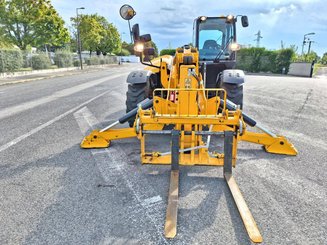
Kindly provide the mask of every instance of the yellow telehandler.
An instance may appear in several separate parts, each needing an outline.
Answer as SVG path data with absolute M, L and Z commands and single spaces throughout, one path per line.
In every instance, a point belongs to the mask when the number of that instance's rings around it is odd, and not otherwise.
M 154 48 L 144 48 L 144 44 L 152 39 L 149 34 L 140 35 L 138 24 L 133 25 L 131 32 L 134 42 L 134 48 L 142 63 L 147 66 L 145 70 L 131 72 L 127 79 L 128 87 L 126 104 L 128 113 L 120 118 L 116 122 L 101 130 L 95 130 L 89 135 L 84 138 L 81 144 L 81 148 L 100 148 L 109 147 L 111 141 L 118 139 L 136 137 L 140 140 L 141 156 L 141 164 L 171 164 L 171 170 L 170 183 L 164 235 L 168 238 L 176 237 L 177 229 L 177 216 L 179 169 L 180 165 L 199 165 L 222 166 L 225 178 L 250 238 L 254 243 L 259 243 L 263 240 L 252 215 L 244 199 L 232 174 L 232 167 L 236 167 L 237 145 L 240 140 L 262 145 L 267 152 L 272 153 L 290 155 L 296 155 L 298 150 L 283 136 L 276 135 L 263 127 L 249 116 L 242 112 L 243 102 L 243 94 L 244 72 L 235 68 L 236 60 L 236 51 L 240 48 L 236 41 L 236 23 L 239 16 L 229 16 L 211 17 L 202 16 L 194 20 L 194 47 L 187 45 L 177 49 L 174 57 L 166 55 L 150 61 L 150 57 L 154 54 Z M 171 139 L 170 152 L 150 152 L 146 150 L 146 138 L 151 135 L 169 135 Z M 223 138 L 223 152 L 209 151 L 211 138 L 216 136 Z M 136 13 L 131 6 L 123 5 L 120 10 L 121 17 L 129 21 Z M 114 125 L 129 122 L 130 128 L 114 128 Z M 242 27 L 248 26 L 247 16 L 241 16 Z M 252 132 L 248 130 L 248 126 L 257 128 L 261 132 Z

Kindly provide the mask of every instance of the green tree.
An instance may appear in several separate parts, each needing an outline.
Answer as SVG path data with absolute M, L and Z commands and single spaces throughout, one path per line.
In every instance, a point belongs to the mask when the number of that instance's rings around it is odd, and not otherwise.
M 71 22 L 72 21 L 75 28 L 79 28 L 81 42 L 82 46 L 82 50 L 89 50 L 91 56 L 92 51 L 96 51 L 99 46 L 101 41 L 103 37 L 102 34 L 104 31 L 104 29 L 99 21 L 98 22 L 97 14 L 93 14 L 95 15 L 80 15 L 78 19 L 76 18 L 71 18 Z
M 322 57 L 321 59 L 321 63 L 324 65 L 327 65 L 327 52 L 325 52 Z
M 58 14 L 49 0 L 0 0 L 0 25 L 3 27 L 5 36 L 7 38 L 21 49 L 25 50 L 28 45 L 35 46 L 41 46 L 45 45 L 56 46 L 62 46 L 69 41 L 70 38 L 68 30 L 64 27 L 64 21 Z
M 89 50 L 91 56 L 92 51 L 97 51 L 97 54 L 103 53 L 105 56 L 107 53 L 111 53 L 115 51 L 119 52 L 120 48 L 120 38 L 119 33 L 117 29 L 113 24 L 108 22 L 105 18 L 96 14 L 91 15 L 80 15 L 79 19 L 75 18 L 71 18 L 72 21 L 75 28 L 79 27 L 81 41 L 83 50 Z
M 4 29 L 0 27 L 0 49 L 4 49 L 13 48 L 13 44 L 8 39 L 5 35 L 5 33 Z
M 312 51 L 310 51 L 310 53 L 305 55 L 305 61 L 308 62 L 313 62 L 313 61 L 317 62 L 319 59 L 319 57 L 316 52 Z
M 98 20 L 100 24 L 101 24 L 103 28 L 103 32 L 101 33 L 102 37 L 102 39 L 99 45 L 96 50 L 102 52 L 103 55 L 107 55 L 105 54 L 115 52 L 118 53 L 121 49 L 120 35 L 117 29 L 113 24 L 108 22 L 104 17 L 100 16 L 98 16 Z
M 124 40 L 122 43 L 122 49 L 124 49 L 128 50 L 130 54 L 134 54 L 134 44 L 125 42 Z
M 128 56 L 132 54 L 126 49 L 122 48 L 119 52 L 116 53 L 117 55 L 122 56 Z

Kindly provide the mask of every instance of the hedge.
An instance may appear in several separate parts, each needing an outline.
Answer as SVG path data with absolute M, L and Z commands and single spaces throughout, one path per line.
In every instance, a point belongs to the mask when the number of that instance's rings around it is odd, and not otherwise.
M 20 50 L 12 49 L 2 49 L 4 50 L 0 50 L 0 72 L 11 72 L 19 69 L 22 68 L 23 64 L 23 58 L 22 54 Z
M 93 56 L 93 57 L 85 59 L 85 63 L 88 65 L 98 65 L 117 63 L 118 61 L 117 57 L 110 56 L 106 56 L 102 57 Z
M 295 56 L 294 50 L 290 49 L 283 49 L 275 51 L 267 50 L 264 48 L 242 48 L 237 54 L 237 68 L 250 72 L 263 72 L 282 73 L 284 67 L 287 74 L 290 64 Z
M 60 50 L 56 51 L 54 59 L 55 64 L 60 68 L 68 67 L 72 67 L 73 66 L 73 62 L 74 54 L 69 52 L 65 50 Z
M 176 52 L 176 49 L 162 49 L 160 52 L 160 56 L 165 55 L 170 55 L 174 56 Z
M 51 62 L 49 58 L 46 54 L 40 54 L 32 56 L 31 60 L 32 66 L 32 68 L 37 70 L 40 69 L 47 69 L 51 68 Z

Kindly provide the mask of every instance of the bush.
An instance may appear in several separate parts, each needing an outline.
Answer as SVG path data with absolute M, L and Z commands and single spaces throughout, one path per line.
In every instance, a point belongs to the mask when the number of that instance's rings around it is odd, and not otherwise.
M 85 63 L 88 65 L 100 65 L 116 63 L 118 62 L 118 58 L 114 56 L 105 56 L 101 58 L 96 56 L 93 56 L 93 57 L 85 59 Z
M 124 48 L 123 47 L 119 53 L 117 53 L 117 55 L 122 56 L 128 56 L 132 54 L 126 49 Z
M 32 56 L 30 51 L 25 51 L 27 50 L 23 51 L 22 50 L 23 60 L 23 68 L 28 68 L 32 66 L 31 63 L 31 58 Z
M 165 55 L 170 55 L 174 56 L 176 51 L 176 49 L 164 49 L 160 51 L 160 56 Z
M 294 59 L 295 53 L 293 49 L 284 49 L 276 51 L 271 51 L 264 48 L 256 48 L 249 48 L 241 49 L 237 54 L 237 68 L 250 72 L 266 72 L 281 73 L 284 67 L 287 74 L 291 62 Z
M 51 68 L 51 62 L 49 58 L 46 54 L 40 54 L 32 56 L 31 60 L 32 66 L 32 68 L 37 70 L 40 69 L 47 69 Z
M 321 59 L 321 64 L 326 65 L 327 65 L 327 52 L 325 53 L 324 53 Z
M 54 61 L 56 65 L 60 68 L 67 67 L 72 67 L 73 65 L 73 60 L 74 54 L 69 52 L 65 50 L 58 50 L 60 51 L 56 51 Z
M 0 50 L 0 72 L 6 72 L 10 71 L 11 72 L 19 69 L 22 68 L 23 62 L 23 57 L 21 52 L 22 51 L 13 49 L 8 50 L 4 49 L 5 50 Z
M 85 60 L 87 65 L 99 65 L 100 63 L 100 59 L 97 57 L 90 57 L 92 58 L 88 58 Z
M 79 67 L 80 65 L 80 61 L 78 60 L 74 60 L 73 63 L 74 67 Z
M 279 50 L 277 55 L 275 65 L 276 63 L 276 68 L 275 72 L 280 73 L 282 72 L 283 68 L 285 68 L 285 72 L 287 75 L 291 61 L 294 59 L 295 55 L 295 54 L 294 50 L 287 48 L 289 49 L 285 49 Z

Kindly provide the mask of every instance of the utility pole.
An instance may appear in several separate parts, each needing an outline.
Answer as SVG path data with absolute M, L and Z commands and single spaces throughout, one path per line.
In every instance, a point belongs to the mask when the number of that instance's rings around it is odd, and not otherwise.
M 306 43 L 307 36 L 310 35 L 315 35 L 315 33 L 313 32 L 309 33 L 308 33 L 304 35 L 302 45 L 302 57 L 304 54 L 304 47 Z
M 81 47 L 80 32 L 79 27 L 80 23 L 78 11 L 78 10 L 82 9 L 80 10 L 86 9 L 83 7 L 79 7 L 81 8 L 76 8 L 76 12 L 77 24 L 77 47 L 79 55 L 80 65 L 81 70 L 83 70 L 83 65 L 81 51 Z
M 308 38 L 309 48 L 308 46 L 307 56 L 310 52 L 311 46 L 311 43 L 314 43 L 314 41 L 312 41 L 309 39 Z
M 261 32 L 259 29 L 258 33 L 257 33 L 254 35 L 258 37 L 253 41 L 256 41 L 256 47 L 260 47 L 260 39 L 264 38 L 261 36 Z

